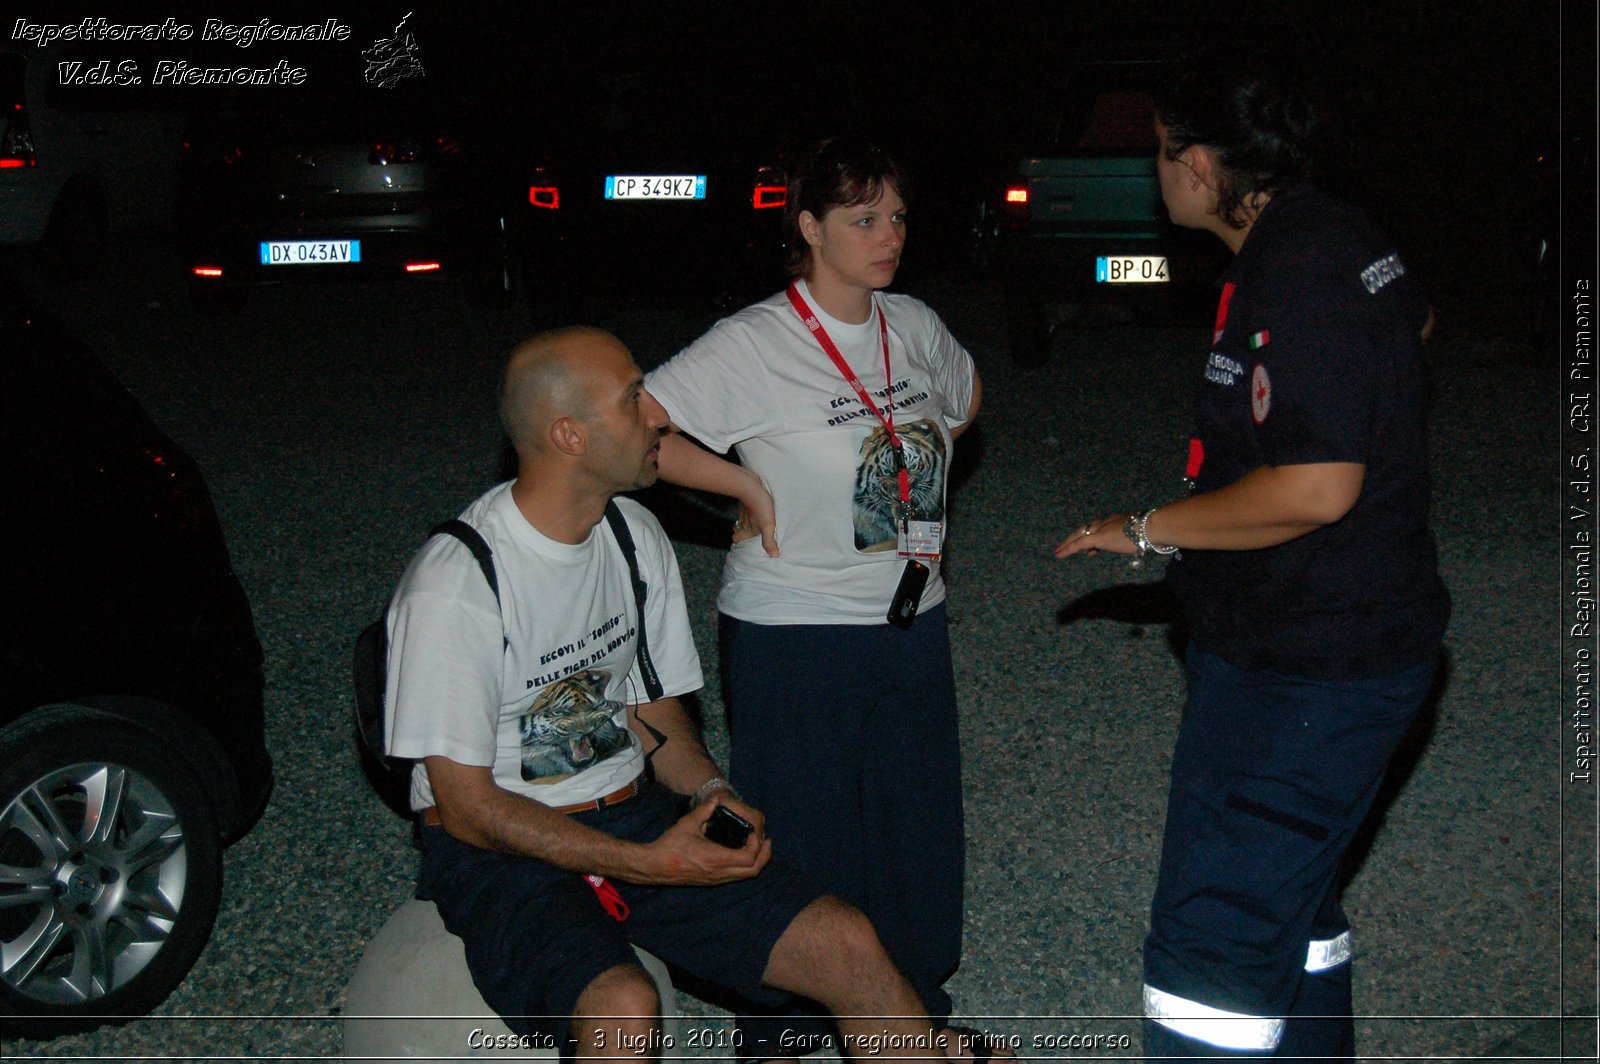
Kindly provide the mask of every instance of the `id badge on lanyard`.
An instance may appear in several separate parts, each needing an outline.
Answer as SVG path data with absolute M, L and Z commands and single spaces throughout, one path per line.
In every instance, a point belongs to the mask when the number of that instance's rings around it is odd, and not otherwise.
M 910 499 L 909 488 L 909 477 L 904 467 L 904 458 L 901 446 L 896 439 L 895 448 L 901 493 L 900 502 L 895 506 L 897 541 L 897 553 L 900 558 L 912 558 L 937 561 L 942 556 L 943 522 L 928 519 Z
M 942 556 L 943 522 L 929 519 L 911 499 L 909 474 L 905 462 L 903 444 L 894 427 L 892 409 L 880 411 L 799 292 L 797 286 L 791 282 L 786 293 L 791 304 L 865 407 L 877 416 L 887 432 L 895 454 L 899 497 L 895 507 L 897 554 L 899 558 L 937 561 Z M 878 319 L 886 382 L 892 386 L 886 323 L 883 313 L 874 300 L 874 310 Z

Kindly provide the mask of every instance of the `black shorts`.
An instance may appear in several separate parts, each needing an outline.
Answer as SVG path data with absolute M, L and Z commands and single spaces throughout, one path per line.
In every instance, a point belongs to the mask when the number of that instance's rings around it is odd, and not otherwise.
M 460 842 L 438 827 L 424 828 L 418 896 L 434 900 L 447 928 L 463 940 L 473 980 L 485 1000 L 516 1034 L 546 1036 L 565 1046 L 570 1016 L 580 994 L 597 976 L 616 966 L 638 964 L 632 944 L 693 975 L 763 1004 L 783 1005 L 791 996 L 761 983 L 773 947 L 797 915 L 823 894 L 790 866 L 773 858 L 756 878 L 711 887 L 651 886 L 613 882 L 631 912 L 624 923 L 605 912 L 586 878 L 535 859 L 499 854 Z M 619 838 L 648 843 L 666 831 L 680 815 L 681 798 L 662 787 L 646 783 L 638 797 L 609 809 L 572 814 L 577 820 Z

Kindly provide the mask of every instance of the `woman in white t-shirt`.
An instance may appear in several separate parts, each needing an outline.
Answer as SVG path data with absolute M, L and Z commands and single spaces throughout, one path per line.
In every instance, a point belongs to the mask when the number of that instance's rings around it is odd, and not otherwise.
M 842 138 L 825 143 L 790 182 L 786 209 L 792 282 L 787 290 L 728 317 L 647 378 L 647 389 L 665 406 L 675 426 L 705 446 L 674 435 L 663 441 L 659 470 L 666 481 L 734 496 L 743 503 L 719 594 L 723 683 L 732 734 L 731 775 L 748 800 L 765 812 L 775 847 L 829 890 L 864 909 L 940 1025 L 948 1020 L 951 1002 L 941 987 L 960 961 L 964 843 L 955 695 L 939 561 L 944 549 L 947 481 L 953 440 L 977 414 L 982 390 L 972 358 L 928 307 L 912 297 L 882 293 L 896 272 L 906 236 L 905 178 L 895 161 L 866 141 Z M 745 1059 L 788 1057 L 807 1046 L 805 1019 L 741 1016 Z M 738 466 L 719 457 L 735 449 Z

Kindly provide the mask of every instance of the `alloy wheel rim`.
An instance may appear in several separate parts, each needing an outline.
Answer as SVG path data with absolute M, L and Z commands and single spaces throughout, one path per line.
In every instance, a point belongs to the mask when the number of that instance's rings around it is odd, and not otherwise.
M 106 996 L 134 979 L 158 955 L 178 920 L 188 873 L 184 828 L 170 799 L 145 776 L 122 765 L 89 761 L 54 770 L 25 787 L 0 813 L 0 982 L 24 997 L 51 1007 L 79 1005 Z

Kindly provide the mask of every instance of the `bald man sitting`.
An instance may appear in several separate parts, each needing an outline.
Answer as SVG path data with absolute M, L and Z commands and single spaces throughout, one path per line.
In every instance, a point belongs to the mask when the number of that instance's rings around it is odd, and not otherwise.
M 648 589 L 645 631 L 664 695 L 649 701 L 636 661 L 636 602 L 623 552 L 602 518 L 612 495 L 653 484 L 666 413 L 648 394 L 626 347 L 605 331 L 572 328 L 536 336 L 514 349 L 504 374 L 501 413 L 519 459 L 517 479 L 490 490 L 461 515 L 493 549 L 499 602 L 467 546 L 450 536 L 433 536 L 406 571 L 389 610 L 388 728 L 392 754 L 417 759 L 410 798 L 423 823 L 419 895 L 434 900 L 449 930 L 464 939 L 469 967 L 482 996 L 518 1034 L 550 1037 L 580 1058 L 614 1054 L 618 1045 L 650 1046 L 661 1003 L 629 943 L 758 1002 L 776 1005 L 799 993 L 839 1014 L 847 1051 L 870 1040 L 880 1055 L 943 1057 L 916 995 L 891 963 L 861 912 L 816 890 L 771 853 L 761 813 L 740 800 L 708 754 L 677 697 L 702 686 L 672 547 L 652 515 L 630 499 L 619 499 Z M 724 805 L 755 827 L 743 845 L 733 849 L 706 838 L 707 822 Z

